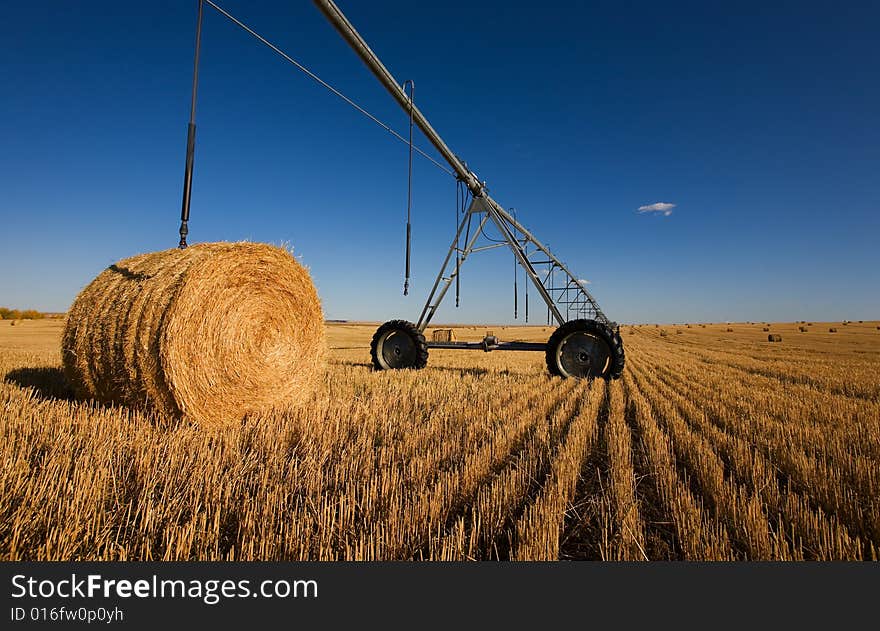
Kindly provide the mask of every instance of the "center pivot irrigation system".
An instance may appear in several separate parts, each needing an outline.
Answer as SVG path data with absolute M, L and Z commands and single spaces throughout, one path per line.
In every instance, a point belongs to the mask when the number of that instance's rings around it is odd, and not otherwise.
M 374 367 L 379 370 L 426 367 L 429 348 L 532 351 L 544 351 L 550 374 L 576 378 L 618 378 L 622 373 L 625 357 L 618 324 L 608 319 L 582 281 L 540 241 L 489 195 L 487 187 L 447 145 L 414 103 L 414 83 L 409 80 L 400 85 L 332 0 L 312 0 L 322 13 L 402 108 L 409 118 L 409 139 L 405 138 L 210 0 L 199 0 L 191 107 L 188 133 L 179 247 L 185 248 L 188 229 L 195 137 L 195 111 L 203 6 L 208 5 L 409 146 L 409 191 L 407 211 L 405 296 L 409 286 L 411 179 L 413 150 L 456 178 L 458 190 L 456 216 L 463 211 L 456 233 L 417 322 L 392 320 L 381 325 L 371 340 L 371 356 Z M 426 341 L 424 333 L 451 286 L 456 285 L 456 307 L 459 301 L 459 274 L 462 265 L 471 253 L 508 246 L 547 307 L 548 321 L 552 318 L 559 325 L 546 343 L 502 341 L 489 334 L 481 342 Z M 415 124 L 453 170 L 448 169 L 413 144 L 412 135 Z M 491 221 L 500 233 L 501 239 L 487 238 L 483 231 Z M 476 246 L 481 235 L 494 242 L 490 245 Z M 528 296 L 526 292 L 526 322 L 528 317 Z

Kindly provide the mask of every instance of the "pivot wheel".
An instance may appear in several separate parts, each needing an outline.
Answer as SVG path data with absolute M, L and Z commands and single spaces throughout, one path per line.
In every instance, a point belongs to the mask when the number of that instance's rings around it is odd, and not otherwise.
M 428 350 L 424 336 L 412 323 L 402 320 L 392 320 L 381 325 L 373 336 L 371 344 L 371 355 L 374 368 L 378 370 L 401 369 L 407 368 L 420 369 L 426 367 L 428 356 Z
M 623 370 L 625 358 L 621 339 L 618 333 L 606 325 L 594 320 L 579 319 L 567 322 L 555 330 L 548 342 L 546 350 L 546 361 L 550 373 L 565 378 L 589 379 L 600 377 L 607 379 L 619 378 Z

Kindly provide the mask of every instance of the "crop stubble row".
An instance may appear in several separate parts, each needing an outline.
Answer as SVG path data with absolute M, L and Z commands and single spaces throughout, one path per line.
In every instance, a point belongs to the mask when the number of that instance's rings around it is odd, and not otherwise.
M 763 359 L 752 347 L 724 348 L 683 335 L 666 338 L 643 332 L 627 337 L 628 364 L 622 381 L 568 382 L 526 368 L 534 358 L 502 353 L 497 366 L 468 372 L 439 366 L 416 372 L 373 373 L 364 366 L 337 361 L 330 366 L 326 393 L 305 410 L 275 413 L 222 431 L 205 432 L 188 425 L 169 428 L 131 409 L 68 401 L 53 388 L 26 387 L 8 379 L 0 385 L 0 408 L 3 412 L 0 488 L 0 553 L 4 559 L 801 559 L 873 559 L 880 536 L 878 405 L 867 358 L 844 357 L 845 377 L 833 373 L 835 364 L 821 360 L 809 371 L 810 352 L 799 350 Z M 0 358 L 4 375 L 35 357 L 6 352 Z

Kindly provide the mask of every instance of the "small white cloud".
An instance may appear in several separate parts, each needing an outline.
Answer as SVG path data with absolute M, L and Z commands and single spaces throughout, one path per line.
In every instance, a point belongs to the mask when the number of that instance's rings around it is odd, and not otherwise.
M 576 281 L 582 285 L 586 285 L 591 284 L 591 281 L 590 281 L 586 279 L 578 279 L 578 281 Z
M 637 212 L 641 214 L 648 213 L 653 213 L 660 214 L 664 216 L 670 216 L 672 213 L 672 209 L 676 207 L 676 203 L 661 202 L 657 202 L 652 204 L 640 206 Z

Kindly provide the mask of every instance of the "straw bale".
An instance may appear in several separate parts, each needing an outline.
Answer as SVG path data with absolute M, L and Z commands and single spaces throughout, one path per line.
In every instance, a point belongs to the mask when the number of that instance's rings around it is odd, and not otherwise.
M 152 410 L 164 417 L 191 419 L 205 425 L 224 425 L 238 422 L 248 413 L 298 405 L 308 400 L 323 380 L 326 347 L 321 305 L 309 273 L 287 250 L 264 244 L 241 242 L 237 243 L 208 243 L 130 257 L 107 268 L 79 294 L 70 309 L 62 340 L 62 358 L 66 375 L 78 397 Z
M 437 342 L 452 342 L 456 341 L 455 335 L 453 329 L 435 329 L 432 334 L 432 341 Z

